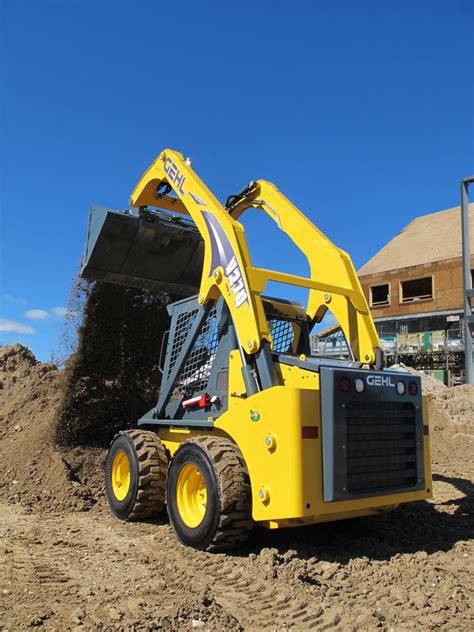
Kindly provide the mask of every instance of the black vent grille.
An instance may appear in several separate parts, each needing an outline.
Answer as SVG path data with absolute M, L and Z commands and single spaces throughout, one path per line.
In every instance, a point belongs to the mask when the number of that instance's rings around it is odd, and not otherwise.
M 346 404 L 346 427 L 347 473 L 347 492 L 356 494 L 378 490 L 413 487 L 417 482 L 415 407 L 411 404 L 402 402 L 350 402 Z

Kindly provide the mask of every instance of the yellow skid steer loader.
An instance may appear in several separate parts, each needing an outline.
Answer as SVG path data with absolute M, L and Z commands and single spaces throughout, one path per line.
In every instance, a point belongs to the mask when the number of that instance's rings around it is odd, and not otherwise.
M 92 207 L 82 273 L 84 278 L 160 290 L 184 297 L 168 306 L 171 328 L 162 342 L 160 365 L 163 376 L 157 405 L 138 422 L 138 428 L 119 433 L 112 442 L 106 462 L 106 493 L 112 512 L 123 520 L 149 519 L 167 507 L 171 524 L 180 542 L 199 549 L 225 550 L 244 542 L 254 523 L 269 528 L 289 527 L 375 514 L 393 509 L 400 504 L 432 497 L 428 422 L 418 377 L 384 369 L 382 351 L 369 309 L 350 258 L 314 226 L 272 183 L 256 180 L 221 204 L 195 173 L 189 160 L 176 151 L 164 150 L 146 172 L 131 195 L 129 211 L 121 212 Z M 266 212 L 307 257 L 310 269 L 309 279 L 253 266 L 240 217 L 250 208 Z M 349 359 L 311 356 L 310 331 L 330 309 L 348 341 Z M 268 281 L 309 289 L 306 307 L 289 300 L 264 295 Z

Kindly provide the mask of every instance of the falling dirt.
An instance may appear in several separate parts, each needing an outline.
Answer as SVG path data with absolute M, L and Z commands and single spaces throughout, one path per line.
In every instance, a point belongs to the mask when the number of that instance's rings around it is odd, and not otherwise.
M 135 425 L 138 419 L 156 404 L 161 375 L 158 365 L 160 346 L 164 331 L 169 327 L 169 317 L 165 306 L 169 299 L 166 295 L 151 293 L 147 291 L 108 284 L 81 282 L 75 285 L 75 302 L 83 305 L 78 333 L 77 349 L 66 362 L 62 400 L 58 412 L 58 421 L 55 432 L 57 442 L 64 446 L 106 446 L 118 430 Z
M 106 443 L 119 426 L 133 423 L 156 393 L 156 383 L 142 384 L 149 363 L 129 365 L 118 324 L 129 309 L 121 296 L 97 331 L 97 339 L 84 342 L 64 373 L 37 361 L 28 349 L 19 345 L 0 348 L 0 520 L 1 546 L 0 629 L 14 631 L 38 627 L 45 630 L 290 630 L 472 630 L 473 478 L 473 388 L 434 388 L 429 400 L 434 477 L 434 501 L 405 505 L 392 513 L 373 518 L 276 532 L 255 529 L 247 545 L 234 554 L 208 554 L 178 546 L 165 516 L 155 523 L 122 523 L 110 514 L 103 499 L 102 468 Z M 139 388 L 139 403 L 119 401 L 127 370 L 134 388 Z M 101 347 L 106 330 L 111 333 L 109 362 L 103 361 L 93 345 Z M 151 333 L 137 326 L 132 345 L 151 344 Z M 87 381 L 89 367 L 102 378 L 97 385 Z M 120 376 L 111 375 L 110 361 L 115 365 Z

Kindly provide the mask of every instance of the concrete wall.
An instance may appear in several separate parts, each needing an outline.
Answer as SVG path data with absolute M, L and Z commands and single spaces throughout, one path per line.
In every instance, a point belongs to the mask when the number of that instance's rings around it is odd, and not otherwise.
M 408 268 L 401 268 L 388 272 L 360 277 L 362 287 L 367 300 L 370 306 L 369 286 L 390 283 L 390 304 L 386 306 L 371 307 L 371 311 L 374 318 L 405 315 L 459 309 L 463 309 L 463 294 L 462 259 L 452 259 L 450 260 Z M 401 303 L 400 281 L 420 278 L 433 275 L 433 298 L 406 303 Z M 474 268 L 474 255 L 471 259 L 471 269 Z

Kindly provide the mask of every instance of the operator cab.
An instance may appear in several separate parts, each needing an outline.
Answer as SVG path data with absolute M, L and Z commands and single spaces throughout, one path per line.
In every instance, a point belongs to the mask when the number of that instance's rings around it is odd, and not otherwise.
M 318 371 L 321 364 L 325 364 L 360 367 L 360 363 L 354 362 L 348 346 L 349 357 L 345 358 L 319 354 L 315 355 L 311 350 L 310 333 L 310 325 L 305 311 L 302 305 L 293 301 L 265 296 L 261 296 L 268 324 L 268 328 L 273 340 L 272 357 L 275 362 L 304 368 L 310 371 Z

